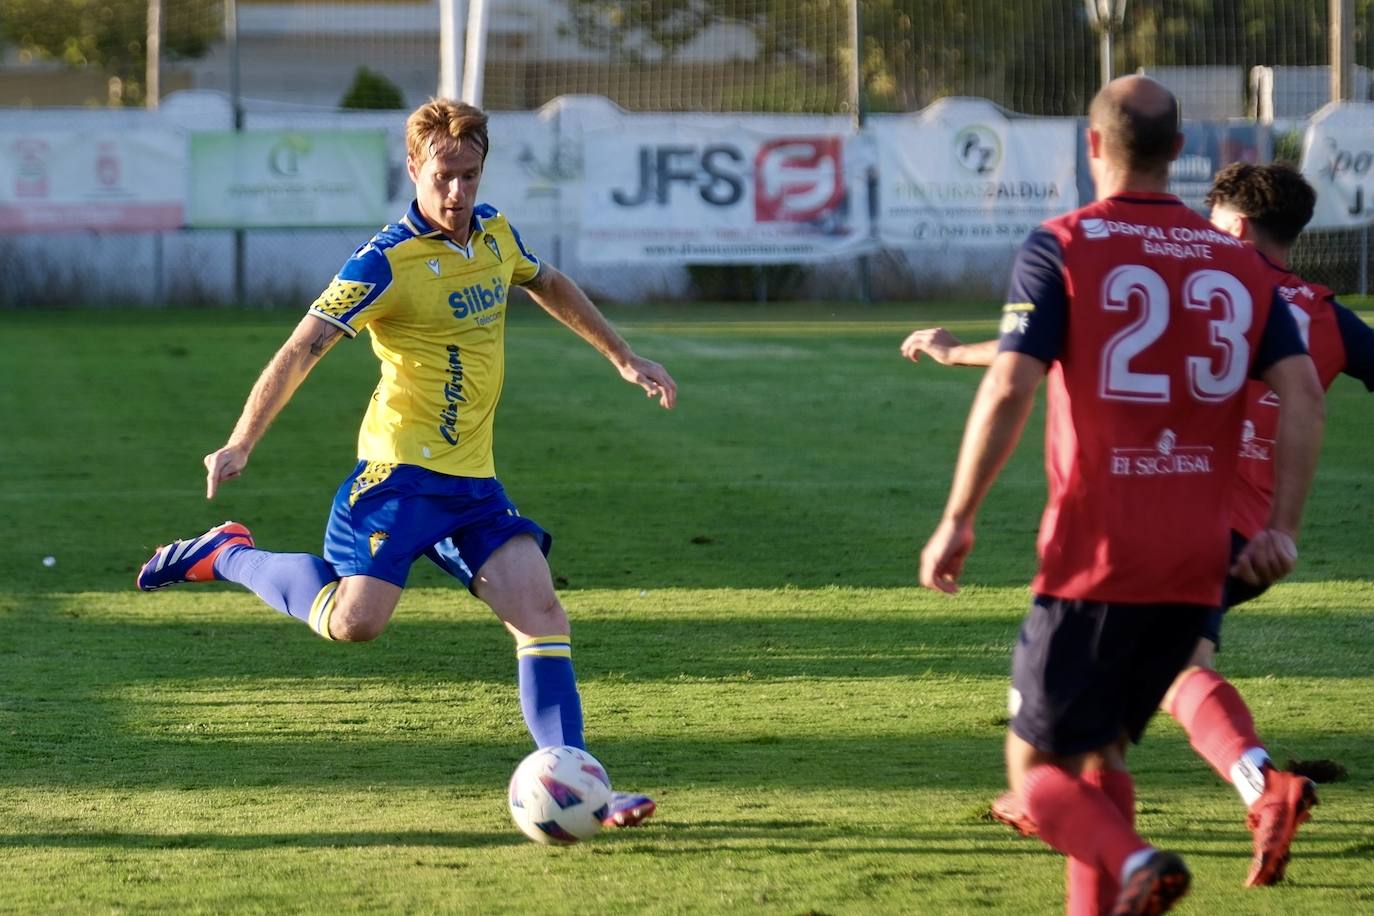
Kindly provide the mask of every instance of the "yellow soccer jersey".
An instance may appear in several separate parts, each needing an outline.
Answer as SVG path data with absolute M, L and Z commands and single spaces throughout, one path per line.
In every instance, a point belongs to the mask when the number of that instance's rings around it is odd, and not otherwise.
M 368 461 L 413 464 L 445 474 L 474 477 L 494 477 L 491 429 L 504 378 L 504 327 L 511 284 L 526 284 L 540 272 L 540 261 L 525 248 L 518 233 L 496 209 L 483 203 L 474 208 L 472 232 L 467 246 L 458 245 L 429 225 L 413 203 L 399 223 L 388 225 L 354 253 L 309 311 L 353 336 L 366 326 L 381 364 L 381 378 L 359 431 L 358 457 Z

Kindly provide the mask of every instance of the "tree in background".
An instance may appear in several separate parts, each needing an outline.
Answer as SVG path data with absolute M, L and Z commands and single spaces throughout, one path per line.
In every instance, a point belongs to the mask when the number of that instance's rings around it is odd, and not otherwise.
M 58 61 L 74 68 L 96 68 L 111 77 L 111 104 L 140 105 L 144 103 L 146 59 L 147 4 L 138 0 L 4 0 L 4 14 L 0 21 L 0 40 L 19 49 L 21 55 Z M 219 0 L 164 0 L 162 51 L 165 59 L 201 57 L 221 34 L 223 15 Z
M 860 0 L 861 78 L 866 109 L 876 111 L 915 111 L 944 96 L 979 95 L 1026 114 L 1082 115 L 1098 86 L 1098 40 L 1088 21 L 1082 0 Z M 750 90 L 745 105 L 725 106 L 761 110 L 840 110 L 851 62 L 847 26 L 849 0 L 567 0 L 578 39 L 586 47 L 608 50 L 633 63 L 669 59 L 708 24 L 724 20 L 753 30 L 762 62 L 775 68 L 775 76 Z M 1165 65 L 1268 66 L 1325 65 L 1328 61 L 1326 0 L 1130 0 L 1116 50 L 1117 73 Z M 1355 58 L 1366 66 L 1374 65 L 1374 0 L 1354 0 Z
M 350 109 L 369 109 L 392 110 L 402 109 L 407 107 L 402 94 L 398 87 L 385 76 L 364 66 L 359 66 L 356 70 L 352 82 L 339 103 L 339 108 Z

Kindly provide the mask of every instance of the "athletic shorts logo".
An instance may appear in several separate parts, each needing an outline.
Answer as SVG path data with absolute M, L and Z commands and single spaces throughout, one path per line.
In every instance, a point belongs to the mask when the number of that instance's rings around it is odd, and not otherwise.
M 369 537 L 370 555 L 375 556 L 380 548 L 388 537 L 388 533 L 384 531 L 374 531 Z

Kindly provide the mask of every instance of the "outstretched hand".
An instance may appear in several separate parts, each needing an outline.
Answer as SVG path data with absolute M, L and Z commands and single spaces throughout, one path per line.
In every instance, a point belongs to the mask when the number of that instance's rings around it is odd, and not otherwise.
M 1294 539 L 1286 532 L 1273 528 L 1266 528 L 1257 533 L 1244 547 L 1230 570 L 1230 574 L 1252 585 L 1267 586 L 1288 574 L 1295 567 L 1298 554 Z
M 632 355 L 625 364 L 618 367 L 620 374 L 625 380 L 642 388 L 649 398 L 657 397 L 661 406 L 667 409 L 673 408 L 676 402 L 676 384 L 664 367 L 654 361 Z
M 207 485 L 206 496 L 207 500 L 215 498 L 220 482 L 237 478 L 246 466 L 249 457 L 245 450 L 237 446 L 227 445 L 205 456 L 203 460 L 207 470 Z
M 942 327 L 914 330 L 901 344 L 901 355 L 914 362 L 918 362 L 922 353 L 927 354 L 938 363 L 944 365 L 952 365 L 953 361 L 951 353 L 952 349 L 962 345 L 961 341 Z

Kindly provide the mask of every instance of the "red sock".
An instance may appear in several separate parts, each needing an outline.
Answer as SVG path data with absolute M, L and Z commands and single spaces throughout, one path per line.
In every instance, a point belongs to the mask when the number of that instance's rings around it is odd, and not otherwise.
M 1187 676 L 1176 691 L 1168 712 L 1182 727 L 1190 739 L 1191 745 L 1227 782 L 1231 782 L 1231 768 L 1247 749 L 1264 746 L 1256 732 L 1250 711 L 1236 689 L 1217 672 L 1206 669 L 1197 669 Z
M 1111 913 L 1120 889 L 1118 874 L 1098 869 L 1094 864 L 1072 857 L 1068 859 L 1066 882 L 1068 896 L 1066 909 L 1069 916 L 1097 916 Z M 1134 825 L 1134 786 L 1130 774 L 1124 771 L 1099 769 L 1084 771 L 1081 778 L 1086 783 L 1099 789 L 1107 796 L 1129 825 Z
M 1109 875 L 1114 885 L 1127 856 L 1148 846 L 1134 831 L 1114 798 L 1119 796 L 1119 790 L 1113 788 L 1114 796 L 1057 766 L 1041 765 L 1026 773 L 1022 789 L 1022 802 L 1037 825 L 1041 838 L 1054 848 Z M 1129 774 L 1122 774 L 1129 785 Z

